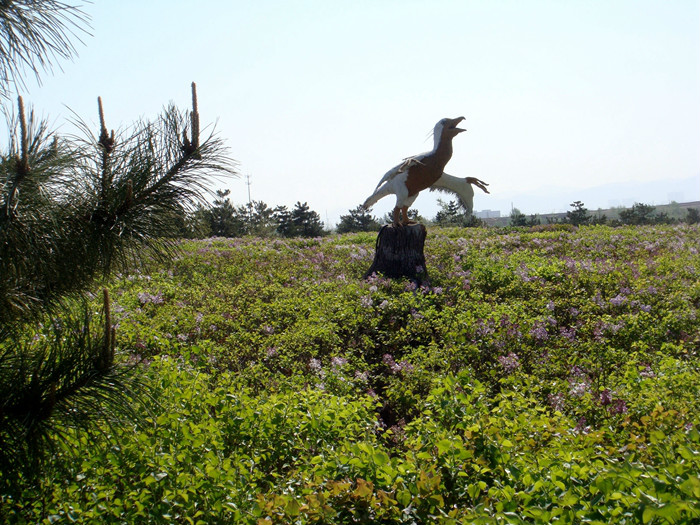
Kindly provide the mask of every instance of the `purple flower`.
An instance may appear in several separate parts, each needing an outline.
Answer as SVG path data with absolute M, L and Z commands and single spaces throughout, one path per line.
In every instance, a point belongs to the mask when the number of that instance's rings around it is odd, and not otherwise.
M 610 299 L 610 303 L 615 306 L 619 306 L 625 303 L 627 299 L 627 297 L 621 294 L 618 294 L 618 295 Z
M 625 401 L 621 399 L 616 399 L 612 401 L 610 410 L 611 414 L 620 414 L 627 413 L 628 409 Z
M 570 390 L 569 392 L 571 396 L 576 397 L 581 397 L 590 392 L 590 379 L 585 376 L 580 376 L 569 379 Z
M 406 360 L 401 360 L 397 365 L 397 371 L 405 372 L 406 373 L 410 372 L 414 370 L 414 366 L 411 364 Z
M 369 375 L 367 371 L 360 372 L 359 370 L 356 370 L 354 374 L 355 379 L 356 379 L 363 382 L 367 382 L 369 378 Z
M 367 255 L 368 253 L 366 249 L 360 246 L 357 252 L 352 252 L 350 255 L 351 260 L 353 260 L 364 259 Z
M 639 372 L 640 377 L 648 378 L 655 377 L 655 374 L 651 368 L 651 366 L 647 364 L 645 364 L 643 369 Z
M 612 402 L 612 395 L 610 390 L 608 389 L 604 389 L 600 394 L 599 398 L 601 405 L 606 406 L 606 405 L 610 405 Z
M 348 360 L 344 358 L 335 356 L 331 360 L 331 366 L 334 368 L 338 368 L 343 366 L 347 364 Z
M 561 394 L 548 394 L 548 401 L 551 407 L 556 411 L 562 412 L 564 407 L 564 396 Z
M 575 365 L 571 368 L 570 375 L 574 377 L 586 377 L 587 379 L 587 371 L 583 368 L 577 365 Z
M 392 373 L 397 373 L 402 370 L 401 365 L 397 364 L 394 359 L 392 355 L 388 354 L 384 354 L 382 361 L 384 365 L 388 367 Z
M 585 434 L 589 432 L 590 430 L 590 426 L 588 426 L 585 417 L 581 417 L 578 421 L 576 426 L 574 429 L 575 432 L 577 432 Z
M 511 352 L 505 356 L 499 356 L 498 359 L 500 363 L 503 367 L 506 372 L 510 374 L 516 370 L 520 367 L 519 357 L 515 353 Z
M 533 327 L 529 333 L 535 340 L 540 341 L 546 341 L 549 337 L 546 327 L 545 323 L 542 321 L 536 321 Z
M 154 295 L 147 292 L 140 292 L 138 295 L 139 302 L 143 305 L 148 304 L 148 303 L 158 305 L 163 304 L 164 300 L 161 291 Z
M 320 371 L 321 369 L 321 361 L 315 358 L 311 358 L 309 362 L 309 368 L 315 371 Z
M 360 303 L 362 307 L 368 308 L 372 306 L 373 302 L 371 296 L 367 295 L 368 296 L 364 296 L 360 299 Z
M 560 330 L 560 334 L 567 339 L 572 342 L 575 341 L 576 337 L 576 332 L 575 328 L 571 327 L 567 328 L 568 327 L 561 327 Z

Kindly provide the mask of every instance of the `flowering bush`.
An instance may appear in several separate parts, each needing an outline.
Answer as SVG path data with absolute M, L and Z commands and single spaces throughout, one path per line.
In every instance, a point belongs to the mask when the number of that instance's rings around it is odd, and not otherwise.
M 425 249 L 431 284 L 420 287 L 375 276 L 360 280 L 372 260 L 375 234 L 353 234 L 315 239 L 213 239 L 183 244 L 183 258 L 121 279 L 112 285 L 119 355 L 138 364 L 152 387 L 154 402 L 149 427 L 125 431 L 106 429 L 103 449 L 83 451 L 71 469 L 49 472 L 42 485 L 27 491 L 25 502 L 2 498 L 0 514 L 15 516 L 17 522 L 150 523 L 553 523 L 689 523 L 700 518 L 700 437 L 697 414 L 699 399 L 700 230 L 692 226 L 596 227 L 527 230 L 430 229 Z

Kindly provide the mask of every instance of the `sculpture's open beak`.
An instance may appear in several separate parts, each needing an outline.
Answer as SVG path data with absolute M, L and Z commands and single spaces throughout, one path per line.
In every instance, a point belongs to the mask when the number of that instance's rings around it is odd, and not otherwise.
M 467 130 L 465 129 L 459 128 L 456 126 L 466 118 L 462 116 L 451 120 L 448 129 L 454 130 L 457 134 L 458 133 L 462 132 Z

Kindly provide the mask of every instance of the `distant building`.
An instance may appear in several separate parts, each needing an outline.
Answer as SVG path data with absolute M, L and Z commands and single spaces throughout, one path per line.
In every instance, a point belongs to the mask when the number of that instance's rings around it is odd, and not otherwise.
M 474 212 L 475 217 L 478 218 L 482 219 L 493 218 L 500 218 L 501 214 L 500 210 L 493 210 L 485 209 L 487 210 L 478 211 Z

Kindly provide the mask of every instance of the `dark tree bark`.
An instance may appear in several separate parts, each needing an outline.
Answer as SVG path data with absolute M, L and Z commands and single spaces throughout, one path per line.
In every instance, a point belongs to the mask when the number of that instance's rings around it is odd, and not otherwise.
M 406 277 L 420 285 L 428 279 L 424 253 L 424 244 L 427 232 L 426 227 L 420 223 L 407 226 L 395 227 L 391 225 L 386 225 L 380 230 L 377 238 L 374 261 L 365 275 L 365 279 L 374 273 L 385 275 L 390 278 Z

